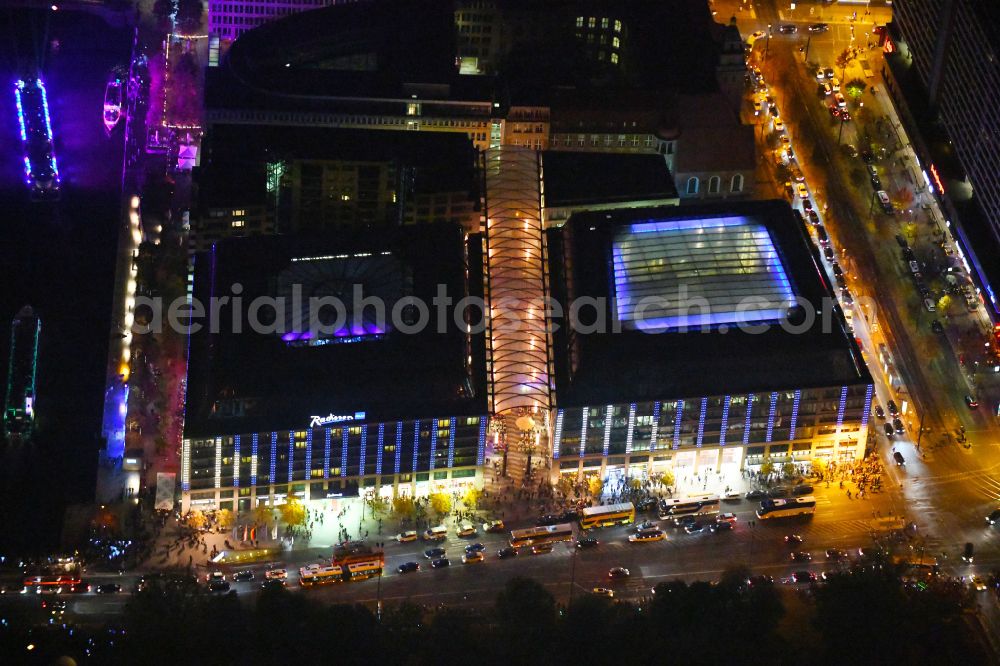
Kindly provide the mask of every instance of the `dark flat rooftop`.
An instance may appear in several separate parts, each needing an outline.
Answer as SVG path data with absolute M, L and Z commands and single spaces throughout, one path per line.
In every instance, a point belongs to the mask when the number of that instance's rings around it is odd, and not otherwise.
M 658 400 L 738 393 L 869 383 L 871 379 L 852 336 L 838 310 L 825 331 L 820 317 L 796 335 L 777 325 L 770 325 L 765 332 L 754 334 L 729 325 L 687 331 L 644 332 L 623 326 L 619 333 L 610 328 L 615 316 L 609 304 L 602 313 L 609 321 L 609 332 L 567 331 L 566 322 L 560 317 L 554 339 L 557 395 L 559 406 L 582 406 L 641 400 Z M 548 230 L 552 294 L 569 312 L 568 303 L 579 297 L 603 298 L 608 305 L 615 294 L 613 240 L 623 227 L 644 221 L 697 220 L 742 217 L 765 228 L 784 269 L 793 293 L 822 309 L 823 298 L 832 297 L 831 288 L 819 270 L 818 259 L 799 216 L 783 201 L 757 201 L 737 203 L 585 213 L 573 215 L 563 228 Z
M 436 331 L 436 310 L 430 303 L 440 283 L 457 302 L 466 292 L 464 244 L 461 228 L 444 224 L 397 228 L 374 233 L 341 229 L 336 235 L 310 238 L 278 236 L 230 239 L 195 257 L 195 297 L 207 306 L 212 296 L 232 296 L 232 284 L 242 284 L 242 332 L 234 328 L 231 305 L 221 308 L 218 332 L 210 333 L 208 325 L 190 337 L 188 390 L 185 431 L 188 437 L 305 427 L 312 415 L 365 413 L 368 421 L 483 413 L 486 408 L 484 335 L 468 335 L 454 324 L 450 309 L 444 333 Z M 287 294 L 291 283 L 300 284 L 303 303 L 313 296 L 340 295 L 350 309 L 354 284 L 364 284 L 364 296 L 383 296 L 391 313 L 393 301 L 407 294 L 423 299 L 431 310 L 431 324 L 413 335 L 396 329 L 374 330 L 366 321 L 363 330 L 338 331 L 336 343 L 317 345 L 291 343 L 300 336 L 283 332 L 254 332 L 248 324 L 250 305 L 255 298 L 286 295 L 286 320 L 297 326 Z M 469 240 L 471 294 L 481 296 L 482 277 L 475 270 L 481 240 L 475 235 Z M 380 333 L 362 341 L 350 341 L 352 335 Z M 274 311 L 266 306 L 262 320 Z
M 631 154 L 558 151 L 544 151 L 542 157 L 544 172 L 546 206 L 574 206 L 598 203 L 608 203 L 673 198 L 678 196 L 670 173 L 662 156 L 655 154 Z

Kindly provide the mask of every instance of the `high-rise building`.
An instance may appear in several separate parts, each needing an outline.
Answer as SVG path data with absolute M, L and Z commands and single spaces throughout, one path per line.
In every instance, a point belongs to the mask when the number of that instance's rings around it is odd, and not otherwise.
M 12 320 L 9 363 L 3 420 L 5 436 L 10 440 L 30 437 L 34 429 L 38 346 L 41 324 L 40 318 L 30 306 L 24 306 Z
M 954 174 L 955 186 L 949 187 L 949 178 L 934 163 L 935 155 L 921 155 L 929 164 L 931 179 L 939 188 L 943 186 L 947 213 L 958 225 L 959 238 L 984 292 L 984 301 L 995 322 L 1000 315 L 1000 269 L 996 257 L 1000 250 L 1000 108 L 995 101 L 1000 98 L 1000 52 L 997 47 L 1000 30 L 1000 6 L 995 2 L 979 2 L 975 0 L 900 0 L 894 4 L 894 19 L 886 49 L 893 74 L 905 87 L 908 70 L 916 75 L 916 83 L 924 88 L 920 104 L 909 104 L 911 116 L 943 130 L 943 136 L 924 136 L 922 142 L 932 154 L 936 145 L 956 158 L 964 174 Z

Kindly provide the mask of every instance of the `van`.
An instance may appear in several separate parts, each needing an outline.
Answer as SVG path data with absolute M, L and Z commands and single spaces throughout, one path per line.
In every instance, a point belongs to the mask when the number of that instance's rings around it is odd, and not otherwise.
M 423 534 L 423 539 L 429 541 L 439 541 L 447 538 L 447 528 L 442 525 L 441 526 L 433 527 L 427 530 Z

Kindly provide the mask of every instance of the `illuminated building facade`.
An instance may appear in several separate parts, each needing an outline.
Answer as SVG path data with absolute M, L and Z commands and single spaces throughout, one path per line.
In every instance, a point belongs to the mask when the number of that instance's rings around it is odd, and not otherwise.
M 4 433 L 8 441 L 15 441 L 29 438 L 34 431 L 35 417 L 37 367 L 41 321 L 31 306 L 24 306 L 12 320 L 7 381 L 3 418 Z

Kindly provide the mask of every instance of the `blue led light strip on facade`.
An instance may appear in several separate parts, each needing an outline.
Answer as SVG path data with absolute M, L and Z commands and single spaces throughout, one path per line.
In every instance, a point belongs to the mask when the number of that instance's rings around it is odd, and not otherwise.
M 719 442 L 720 446 L 725 446 L 728 427 L 729 412 L 731 403 L 731 395 L 725 395 L 724 399 L 720 429 L 720 440 Z
M 744 432 L 742 441 L 743 445 L 747 445 L 749 441 L 751 424 L 753 404 L 755 396 L 752 393 L 747 395 Z
M 259 438 L 257 433 L 253 433 L 251 440 L 251 477 L 250 482 L 252 486 L 255 486 L 257 482 L 258 446 Z
M 361 427 L 361 443 L 359 463 L 359 476 L 364 476 L 365 472 L 365 468 L 367 444 L 367 437 L 368 427 L 366 425 Z
M 420 421 L 415 421 L 414 430 L 413 454 L 412 461 L 412 471 L 416 474 L 418 461 L 418 453 L 420 434 Z
M 184 491 L 190 490 L 190 441 L 186 439 L 182 441 L 182 455 L 181 484 Z
M 480 422 L 477 453 L 477 466 L 482 466 L 485 461 L 485 448 L 487 429 L 487 425 L 488 417 L 484 415 L 480 417 Z
M 775 420 L 776 406 L 778 398 L 778 393 L 773 391 L 770 395 L 770 400 L 768 418 L 765 442 L 772 442 L 773 429 Z
M 398 421 L 396 427 L 396 442 L 394 466 L 394 473 L 399 475 L 401 463 L 401 455 L 402 449 L 401 445 L 402 441 L 403 421 Z
M 305 479 L 307 480 L 312 478 L 312 453 L 313 433 L 311 427 L 306 433 L 306 446 L 305 469 Z
M 378 432 L 376 469 L 375 471 L 376 475 L 381 475 L 382 471 L 384 451 L 384 446 L 385 424 L 378 424 Z
M 331 460 L 331 429 L 326 427 L 325 431 L 324 454 L 324 462 L 323 479 L 329 479 Z
M 658 429 L 661 412 L 661 402 L 655 400 L 653 410 L 653 421 L 651 429 L 650 444 L 650 451 L 655 450 L 657 442 Z
M 603 446 L 602 453 L 604 457 L 607 457 L 609 451 L 611 432 L 614 410 L 614 405 L 608 405 L 606 409 L 605 428 L 603 438 Z
M 438 434 L 438 419 L 433 420 L 434 427 L 431 433 L 430 453 L 429 464 L 429 470 L 434 472 L 436 465 L 436 460 L 435 462 Z
M 869 419 L 871 409 L 871 405 L 873 393 L 873 385 L 869 384 L 866 389 L 866 392 L 864 404 L 864 409 L 862 414 L 861 425 L 863 427 L 867 426 Z
M 680 437 L 681 425 L 683 416 L 684 404 L 684 400 L 678 400 L 675 413 L 675 418 L 672 447 L 675 449 L 679 448 L 680 444 Z
M 341 454 L 340 477 L 347 477 L 348 444 L 349 436 L 349 428 L 345 427 L 342 430 L 342 447 Z
M 295 436 L 295 432 L 289 432 L 288 464 L 288 474 L 287 478 L 289 483 L 293 481 L 293 464 L 294 456 Z
M 838 429 L 842 426 L 846 405 L 846 401 L 848 393 L 848 387 L 844 386 L 842 389 L 838 409 L 836 425 Z
M 271 435 L 270 460 L 269 465 L 269 484 L 275 484 L 277 454 L 276 456 L 277 438 L 277 432 L 272 432 Z
M 554 432 L 554 439 L 552 451 L 552 455 L 553 459 L 558 459 L 560 456 L 561 441 L 564 417 L 564 409 L 558 409 L 557 414 Z
M 579 447 L 579 457 L 583 458 L 585 454 L 585 449 L 588 425 L 589 413 L 589 407 L 584 405 L 582 415 L 581 437 Z
M 626 442 L 626 454 L 630 454 L 632 451 L 634 429 L 637 407 L 637 403 L 630 403 L 629 408 L 629 412 L 627 425 Z
M 701 401 L 698 426 L 696 440 L 696 446 L 701 448 L 703 441 L 704 429 L 705 419 L 706 421 L 707 405 L 708 400 L 706 396 Z
M 214 488 L 220 488 L 221 484 L 221 471 L 222 449 L 222 438 L 215 438 L 215 463 Z
M 240 454 L 240 435 L 234 435 L 233 476 L 233 487 L 238 489 L 239 485 Z
M 801 390 L 796 390 L 794 393 L 791 417 L 790 422 L 790 430 L 789 439 L 794 441 L 798 414 L 801 397 Z
M 457 419 L 453 416 L 450 421 L 450 426 L 447 459 L 447 464 L 448 468 L 453 467 L 454 459 L 454 449 L 456 425 Z

